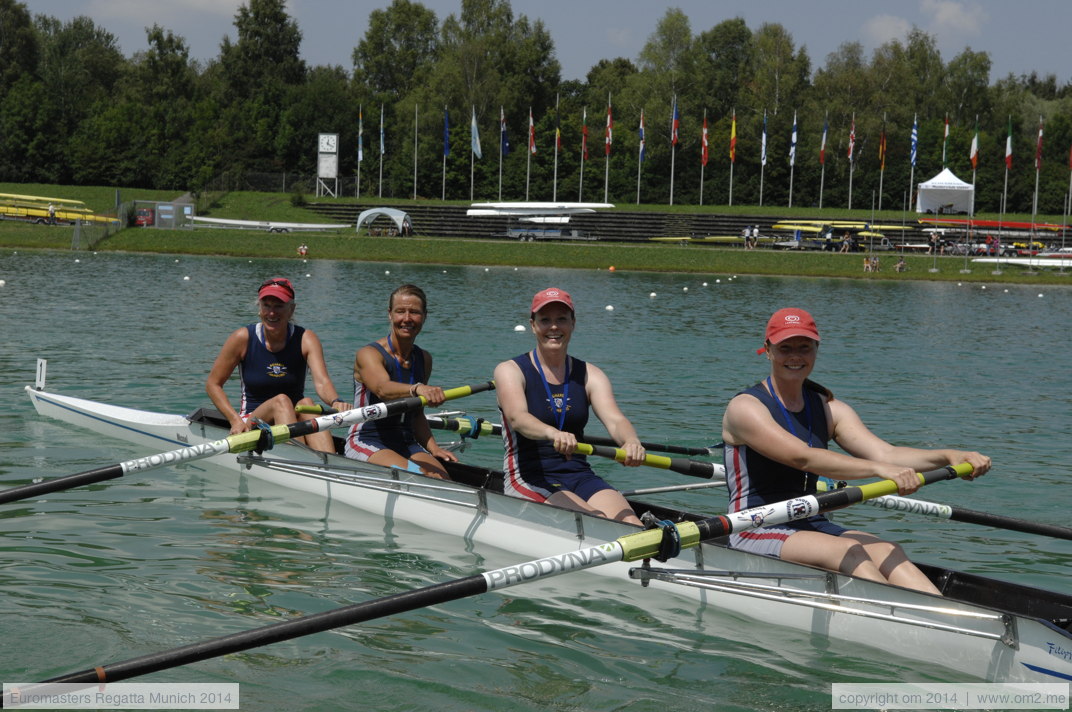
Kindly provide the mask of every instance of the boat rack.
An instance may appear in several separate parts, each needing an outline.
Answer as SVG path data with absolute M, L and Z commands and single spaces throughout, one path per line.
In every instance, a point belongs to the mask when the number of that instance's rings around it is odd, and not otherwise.
M 912 604 L 886 600 L 864 598 L 842 595 L 837 592 L 838 575 L 832 572 L 811 574 L 795 574 L 705 570 L 683 570 L 665 569 L 643 566 L 630 569 L 629 576 L 646 584 L 653 579 L 713 591 L 802 606 L 814 609 L 900 623 L 999 641 L 1016 650 L 1019 646 L 1014 617 L 1006 614 L 969 611 L 949 607 Z M 996 623 L 1001 626 L 1001 633 L 911 617 L 903 614 L 912 612 L 947 617 L 954 621 L 975 621 Z M 781 586 L 782 582 L 811 580 L 824 582 L 825 591 L 817 591 Z M 773 581 L 776 585 L 740 580 L 753 579 Z

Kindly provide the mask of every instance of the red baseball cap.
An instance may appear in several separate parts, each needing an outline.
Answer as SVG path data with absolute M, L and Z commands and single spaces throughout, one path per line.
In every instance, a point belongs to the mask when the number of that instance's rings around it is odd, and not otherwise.
M 274 278 L 266 281 L 259 287 L 258 298 L 260 299 L 271 296 L 277 298 L 285 303 L 291 302 L 295 297 L 295 293 L 292 285 L 290 281 L 284 278 Z
M 533 297 L 530 312 L 534 314 L 547 305 L 555 302 L 563 304 L 569 308 L 571 312 L 575 311 L 573 303 L 570 296 L 566 291 L 553 287 L 542 290 Z
M 818 342 L 820 338 L 817 327 L 813 318 L 807 311 L 796 308 L 786 308 L 776 311 L 767 323 L 765 339 L 774 345 L 794 336 L 803 336 Z

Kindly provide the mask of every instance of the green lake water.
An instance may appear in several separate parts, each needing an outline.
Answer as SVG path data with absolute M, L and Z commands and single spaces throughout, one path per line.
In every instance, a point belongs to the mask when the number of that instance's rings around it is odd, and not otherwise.
M 533 292 L 553 284 L 571 291 L 579 312 L 571 353 L 600 365 L 610 377 L 620 404 L 645 440 L 707 446 L 718 441 L 723 407 L 734 393 L 765 375 L 766 360 L 756 355 L 769 313 L 783 306 L 800 306 L 814 313 L 824 340 L 814 378 L 852 404 L 877 434 L 904 445 L 972 447 L 993 456 L 995 469 L 981 481 L 934 484 L 917 497 L 1063 525 L 1072 496 L 1072 400 L 1065 342 L 1072 319 L 1072 288 L 746 277 L 490 267 L 4 251 L 0 261 L 0 487 L 115 463 L 145 452 L 37 417 L 22 389 L 33 382 L 36 357 L 47 358 L 51 390 L 134 407 L 184 413 L 205 404 L 203 379 L 228 332 L 255 319 L 255 287 L 268 276 L 287 276 L 297 284 L 297 321 L 319 333 L 339 392 L 348 393 L 354 350 L 386 332 L 386 302 L 392 288 L 411 281 L 428 291 L 431 314 L 419 343 L 435 355 L 435 383 L 450 387 L 489 379 L 495 364 L 532 347 L 526 311 Z M 478 572 L 500 554 L 253 481 L 227 479 L 194 466 L 146 473 L 0 508 L 0 676 L 9 683 L 40 679 Z M 770 644 L 778 634 L 726 620 L 726 635 L 713 643 L 690 611 L 583 581 L 529 592 L 513 589 L 159 673 L 137 682 L 241 682 L 242 710 L 829 710 L 831 682 L 908 680 L 928 673 L 905 660 L 878 667 L 832 640 L 797 649 Z M 838 514 L 839 521 L 900 541 L 916 559 L 1067 592 L 1072 544 L 972 525 L 910 517 L 859 506 Z M 623 489 L 680 482 L 672 472 L 599 463 L 599 471 Z M 724 492 L 704 490 L 649 497 L 706 514 L 725 510 Z M 501 444 L 481 438 L 461 455 L 468 462 L 500 466 Z M 471 415 L 497 419 L 492 393 L 456 402 Z

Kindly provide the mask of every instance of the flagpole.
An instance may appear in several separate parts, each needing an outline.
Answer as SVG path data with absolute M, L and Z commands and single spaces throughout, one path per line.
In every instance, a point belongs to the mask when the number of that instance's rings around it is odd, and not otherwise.
M 764 110 L 761 146 L 761 170 L 759 194 L 759 206 L 762 207 L 763 203 L 764 181 L 764 176 L 766 160 L 766 137 L 767 121 L 766 110 Z
M 1043 133 L 1043 118 L 1040 114 L 1040 121 L 1037 141 L 1035 165 L 1036 169 L 1036 176 L 1033 200 L 1032 215 L 1032 239 L 1034 239 L 1035 226 L 1038 206 L 1038 191 L 1042 157 L 1041 152 Z
M 701 157 L 701 176 L 699 196 L 699 205 L 703 206 L 704 175 L 709 153 L 708 138 L 707 111 L 705 107 L 704 112 L 702 134 Z
M 356 199 L 360 200 L 361 168 L 361 164 L 363 160 L 363 107 L 359 105 L 359 128 L 358 151 L 356 190 Z
M 587 107 L 584 105 L 582 119 L 582 142 L 580 166 L 579 177 L 578 202 L 583 202 L 583 172 L 586 161 L 587 145 Z
M 382 179 L 384 147 L 384 107 L 381 103 L 380 135 L 380 153 L 379 166 L 378 189 L 378 197 L 382 199 Z
M 884 180 L 886 141 L 886 114 L 884 111 L 883 119 L 882 134 L 880 140 L 880 179 L 878 195 L 878 210 L 882 211 L 883 184 Z
M 526 177 L 526 185 L 525 198 L 526 202 L 529 201 L 530 185 L 531 160 L 533 144 L 533 118 L 531 106 L 530 105 L 529 127 L 527 137 L 527 147 L 526 154 L 527 158 Z
M 556 128 L 555 143 L 554 158 L 553 181 L 553 192 L 552 201 L 557 203 L 557 183 L 558 161 L 558 148 L 560 132 L 559 113 L 559 103 L 560 99 L 558 93 L 556 93 Z
M 852 210 L 852 199 L 853 181 L 855 161 L 855 115 L 853 111 L 851 122 L 851 126 L 849 150 L 850 171 L 848 193 L 848 209 Z
M 824 115 L 824 126 L 820 152 L 821 172 L 820 190 L 818 208 L 822 210 L 824 188 L 825 186 L 825 150 L 828 127 L 828 111 Z
M 612 143 L 612 110 L 611 95 L 608 93 L 608 106 L 607 121 L 605 137 L 605 182 L 604 203 L 608 202 L 609 190 L 609 161 Z
M 676 101 L 676 94 L 673 98 L 671 137 L 671 155 L 670 184 L 669 205 L 673 205 L 674 191 L 674 175 L 675 171 L 677 135 L 679 119 Z M 638 173 L 638 204 L 639 202 L 639 171 Z
M 732 113 L 730 148 L 730 156 L 731 162 L 729 178 L 729 186 L 728 205 L 732 207 L 733 201 L 733 176 L 735 160 L 736 136 L 736 126 L 735 107 Z
M 640 201 L 640 191 L 641 169 L 644 158 L 645 142 L 646 138 L 644 132 L 645 131 L 644 122 L 643 107 L 641 111 L 639 137 L 638 162 L 636 188 L 636 204 L 639 205 Z M 672 186 L 671 188 L 671 196 L 672 194 Z M 672 197 L 671 202 L 672 205 Z
M 441 200 L 445 200 L 445 186 L 446 162 L 449 151 L 449 114 L 446 105 L 444 108 L 444 148 L 442 162 L 442 181 Z
M 417 164 L 418 142 L 418 105 L 415 101 L 414 130 L 414 165 L 413 192 L 413 199 L 416 200 L 417 196 Z
M 917 116 L 914 115 L 912 132 L 911 137 L 910 173 L 909 190 L 909 200 L 912 201 L 915 196 L 914 189 L 914 170 L 917 158 L 918 144 L 918 129 Z
M 500 107 L 500 150 L 498 172 L 498 200 L 502 202 L 502 180 L 503 158 L 503 142 L 502 137 L 504 130 L 504 110 L 502 104 Z
M 797 133 L 797 120 L 796 111 L 794 111 L 793 129 L 791 137 L 790 162 L 790 166 L 791 170 L 790 175 L 788 208 L 792 208 L 793 194 L 793 188 L 795 168 L 796 139 Z

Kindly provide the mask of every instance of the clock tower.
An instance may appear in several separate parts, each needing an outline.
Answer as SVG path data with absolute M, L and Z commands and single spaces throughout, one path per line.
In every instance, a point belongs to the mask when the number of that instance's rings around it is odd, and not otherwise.
M 316 189 L 316 197 L 327 195 L 337 198 L 338 190 L 338 134 L 330 133 L 320 133 L 318 137 L 318 171 Z

